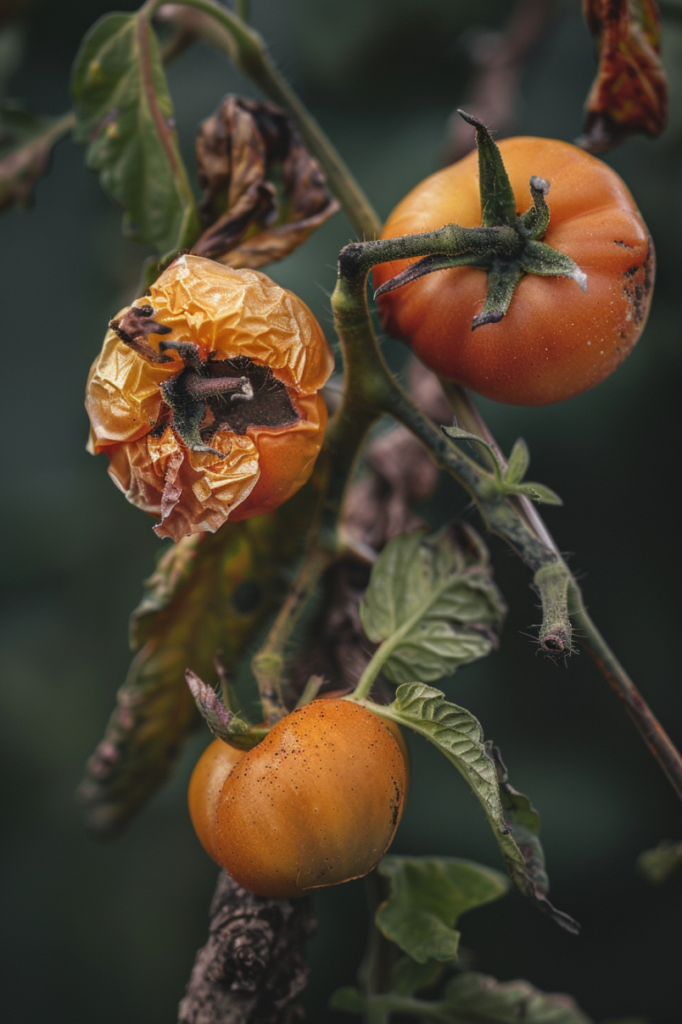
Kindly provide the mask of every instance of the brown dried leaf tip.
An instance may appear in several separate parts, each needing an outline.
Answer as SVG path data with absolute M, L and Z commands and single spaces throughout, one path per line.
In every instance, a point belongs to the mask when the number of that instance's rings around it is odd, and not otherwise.
M 600 153 L 618 145 L 631 135 L 641 133 L 655 138 L 661 133 L 667 121 L 667 83 L 660 57 L 660 17 L 655 0 L 583 0 L 584 15 L 597 47 L 599 63 L 597 75 L 586 103 L 585 134 L 577 143 L 591 153 Z
M 198 174 L 203 193 L 200 211 L 206 229 L 193 248 L 193 253 L 213 259 L 234 268 L 257 268 L 288 255 L 340 207 L 327 188 L 325 177 L 317 162 L 307 151 L 291 119 L 274 105 L 228 95 L 215 115 L 202 122 L 196 140 Z

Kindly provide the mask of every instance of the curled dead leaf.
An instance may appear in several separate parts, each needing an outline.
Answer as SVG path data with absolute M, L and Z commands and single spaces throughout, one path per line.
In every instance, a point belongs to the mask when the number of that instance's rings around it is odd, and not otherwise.
M 229 95 L 214 115 L 203 122 L 197 135 L 196 144 L 199 180 L 204 193 L 200 210 L 206 229 L 194 246 L 193 253 L 213 259 L 234 268 L 257 268 L 288 255 L 340 207 L 327 188 L 325 177 L 317 162 L 308 152 L 290 118 L 280 109 L 270 103 L 260 103 Z
M 597 75 L 587 100 L 584 134 L 578 141 L 578 145 L 590 152 L 597 153 L 612 149 L 634 133 L 657 137 L 665 126 L 667 118 L 667 83 L 660 57 L 660 17 L 655 0 L 583 0 L 584 15 L 597 47 L 599 63 Z

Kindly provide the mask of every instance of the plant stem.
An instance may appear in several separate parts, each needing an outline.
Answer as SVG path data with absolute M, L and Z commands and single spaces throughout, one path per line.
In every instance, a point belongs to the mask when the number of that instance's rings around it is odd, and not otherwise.
M 206 32 L 206 38 L 215 45 L 225 50 L 236 65 L 267 97 L 285 109 L 293 118 L 305 142 L 323 167 L 330 187 L 341 203 L 344 211 L 360 238 L 372 238 L 381 230 L 379 218 L 338 152 L 273 62 L 262 37 L 235 14 L 211 0 L 178 0 L 182 5 L 194 8 L 215 21 L 225 32 Z M 151 17 L 166 0 L 148 0 L 143 8 Z
M 284 653 L 298 619 L 324 571 L 333 560 L 333 552 L 323 549 L 315 539 L 310 546 L 293 584 L 269 632 L 265 642 L 252 659 L 251 666 L 258 685 L 264 715 L 271 726 L 288 712 L 282 696 L 282 677 L 284 665 Z
M 679 798 L 682 799 L 682 759 L 679 752 L 602 636 L 586 610 L 581 592 L 577 584 L 572 580 L 569 586 L 569 608 L 573 621 L 581 633 L 580 641 L 604 677 L 623 702 L 628 712 L 649 749 L 667 776 Z
M 390 1017 L 380 1000 L 375 1002 L 371 997 L 389 991 L 391 987 L 391 967 L 395 957 L 395 948 L 375 925 L 375 916 L 379 907 L 389 896 L 388 885 L 375 868 L 366 878 L 366 888 L 370 915 L 370 926 L 365 954 L 358 973 L 358 979 L 361 989 L 369 1001 L 366 1017 L 367 1024 L 385 1024 Z
M 346 386 L 363 395 L 365 402 L 389 414 L 411 431 L 430 453 L 436 464 L 453 476 L 471 494 L 489 530 L 506 540 L 534 572 L 534 580 L 543 601 L 543 623 L 540 634 L 540 643 L 549 654 L 571 653 L 571 618 L 582 633 L 580 640 L 604 676 L 620 696 L 645 741 L 682 800 L 682 758 L 588 616 L 579 589 L 538 512 L 524 496 L 502 496 L 494 487 L 494 477 L 470 458 L 425 417 L 393 379 L 380 352 L 367 307 L 366 280 L 372 265 L 423 253 L 424 236 L 417 236 L 413 250 L 410 237 L 348 245 L 339 256 L 339 278 L 331 303 L 348 370 Z M 499 449 L 486 425 L 463 391 L 447 389 L 465 426 Z
M 507 461 L 496 440 L 468 392 L 458 384 L 439 378 L 444 392 L 459 424 L 472 433 L 476 434 L 488 443 L 495 452 L 499 464 L 504 474 L 507 467 Z M 518 508 L 530 527 L 548 548 L 552 549 L 559 555 L 559 550 L 537 509 L 536 505 L 525 495 L 509 496 L 510 502 Z M 484 458 L 492 466 L 491 453 L 483 446 L 481 451 Z
M 682 757 L 586 611 L 581 590 L 573 577 L 569 575 L 567 592 L 569 612 L 572 622 L 579 632 L 579 641 L 589 654 L 604 677 L 623 702 L 641 736 L 667 776 L 678 796 L 682 800 Z M 476 433 L 493 447 L 504 471 L 506 462 L 493 435 L 466 391 L 457 385 L 442 381 L 443 387 L 459 423 L 472 433 Z M 558 553 L 558 548 L 537 509 L 526 496 L 518 496 L 510 500 L 518 504 L 521 513 L 540 539 Z

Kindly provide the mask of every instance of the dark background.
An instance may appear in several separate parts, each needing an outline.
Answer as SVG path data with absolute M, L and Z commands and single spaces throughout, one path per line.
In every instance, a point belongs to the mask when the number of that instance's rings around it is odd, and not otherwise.
M 198 946 L 202 944 L 216 872 L 192 833 L 185 805 L 186 780 L 208 734 L 190 742 L 170 783 L 114 843 L 98 843 L 85 836 L 73 795 L 85 760 L 98 741 L 127 667 L 126 619 L 161 548 L 145 515 L 128 505 L 106 476 L 105 460 L 85 454 L 84 380 L 110 318 L 133 294 L 143 252 L 120 236 L 120 217 L 83 164 L 83 150 L 62 142 L 30 212 L 13 211 L 2 218 L 2 504 L 3 574 L 1 760 L 2 795 L 2 1017 L 16 1024 L 171 1024 Z M 501 544 L 492 544 L 498 577 L 511 608 L 500 651 L 445 685 L 451 698 L 471 709 L 502 749 L 514 784 L 529 794 L 543 814 L 543 836 L 556 904 L 583 922 L 580 939 L 564 933 L 515 893 L 462 919 L 463 944 L 475 952 L 477 968 L 503 979 L 525 977 L 543 989 L 571 992 L 594 1019 L 640 1015 L 657 1024 L 679 1022 L 682 945 L 682 872 L 656 890 L 635 873 L 636 855 L 665 837 L 682 838 L 682 808 L 612 693 L 584 654 L 559 667 L 540 659 L 526 633 L 539 615 L 526 571 Z M 521 434 L 532 450 L 532 476 L 559 491 L 566 506 L 546 512 L 547 522 L 582 578 L 591 612 L 679 746 L 682 742 L 680 669 L 679 390 L 682 374 L 679 319 L 680 161 L 682 154 L 682 26 L 666 20 L 663 51 L 671 83 L 671 123 L 660 141 L 633 141 L 606 159 L 625 177 L 653 233 L 660 261 L 652 316 L 638 348 L 616 374 L 589 394 L 551 408 L 521 409 L 480 403 L 505 449 Z M 289 0 L 256 0 L 253 17 L 282 67 L 338 145 L 382 216 L 441 160 L 448 116 L 466 97 L 472 27 L 499 27 L 512 7 L 501 0 Z M 515 132 L 573 140 L 581 131 L 582 105 L 596 66 L 577 0 L 560 3 L 522 77 Z M 464 856 L 500 867 L 499 852 L 479 808 L 457 774 L 432 749 L 413 741 L 413 790 L 393 851 Z M 35 1 L 26 14 L 25 58 L 11 89 L 41 111 L 56 114 L 67 108 L 69 68 L 83 32 L 108 8 L 106 0 Z M 319 895 L 320 929 L 309 950 L 313 974 L 306 1000 L 311 1022 L 352 1019 L 324 1009 L 331 990 L 352 982 L 365 937 L 362 883 L 352 883 Z M 193 130 L 227 91 L 252 92 L 222 57 L 199 46 L 171 67 L 169 76 L 190 168 Z M 339 214 L 300 251 L 268 272 L 307 301 L 332 337 L 328 303 L 338 250 L 353 234 Z M 430 509 L 435 524 L 467 506 L 454 484 L 447 483 Z

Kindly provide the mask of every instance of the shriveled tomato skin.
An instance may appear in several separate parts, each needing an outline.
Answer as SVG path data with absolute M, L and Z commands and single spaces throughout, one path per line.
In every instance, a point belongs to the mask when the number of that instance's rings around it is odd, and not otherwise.
M 217 809 L 214 840 L 218 861 L 241 886 L 262 896 L 295 897 L 317 887 L 340 883 L 370 872 L 390 844 L 402 814 L 407 783 L 407 766 L 396 740 L 381 719 L 349 700 L 317 700 L 279 721 L 264 740 L 238 761 L 223 785 Z
M 633 348 L 645 325 L 651 302 L 655 265 L 653 245 L 648 230 L 625 184 L 611 168 L 581 149 L 561 141 L 518 136 L 498 143 L 521 214 L 531 205 L 529 183 L 531 175 L 541 176 L 551 183 L 547 200 L 552 218 L 542 241 L 568 256 L 588 275 L 586 295 L 572 279 L 526 275 L 520 282 L 502 321 L 472 330 L 471 321 L 482 310 L 487 284 L 485 271 L 465 267 L 434 272 L 377 299 L 383 325 L 387 333 L 407 341 L 417 356 L 432 370 L 491 399 L 514 405 L 543 405 L 565 400 L 592 387 L 612 373 Z M 453 222 L 471 228 L 481 224 L 477 155 L 473 154 L 429 177 L 409 193 L 390 215 L 382 232 L 383 239 L 425 232 Z M 415 261 L 398 261 L 376 267 L 373 272 L 375 288 Z
M 223 361 L 244 357 L 254 366 L 266 366 L 285 391 L 297 419 L 282 426 L 249 424 L 244 431 L 231 430 L 227 423 L 213 435 L 209 451 L 190 448 L 175 428 L 164 400 L 163 387 L 186 370 L 179 352 L 165 349 L 163 363 L 145 358 L 110 328 L 100 354 L 92 366 L 86 391 L 86 405 L 91 423 L 90 451 L 108 453 L 112 478 L 132 503 L 162 520 L 154 530 L 177 541 L 191 533 L 217 530 L 228 518 L 235 521 L 273 510 L 297 492 L 310 477 L 323 440 L 328 413 L 320 391 L 333 368 L 334 358 L 316 318 L 300 299 L 257 271 L 233 269 L 204 258 L 188 255 L 176 259 L 135 306 L 151 305 L 156 323 L 170 332 L 170 340 L 192 342 L 204 364 L 214 357 Z M 167 335 L 150 332 L 152 355 Z M 120 311 L 116 323 L 131 309 Z

